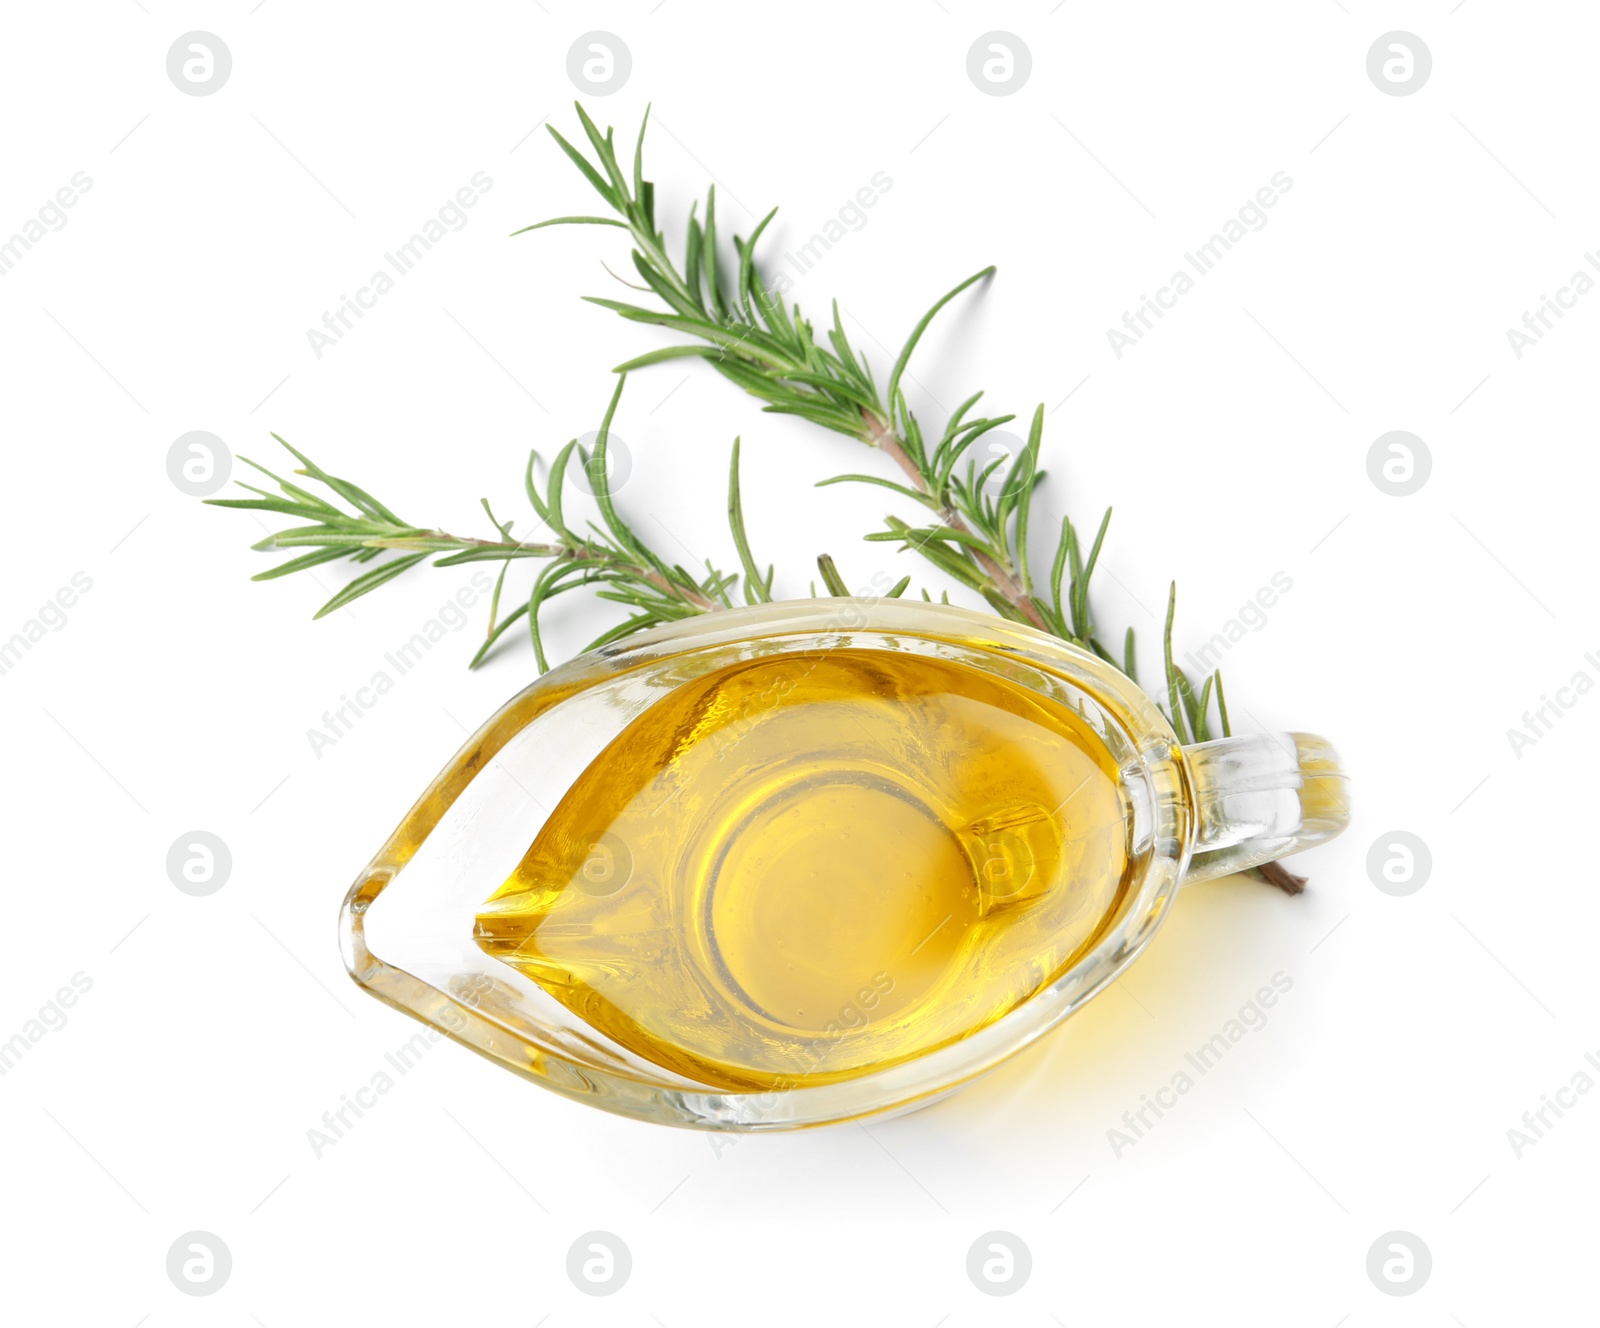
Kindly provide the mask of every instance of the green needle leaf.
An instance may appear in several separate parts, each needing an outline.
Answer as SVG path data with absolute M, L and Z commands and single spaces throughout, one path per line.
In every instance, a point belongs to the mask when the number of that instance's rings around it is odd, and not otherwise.
M 818 557 L 817 564 L 825 586 L 830 595 L 837 597 L 849 597 L 851 592 L 839 573 L 834 561 L 830 555 L 824 553 Z
M 626 223 L 613 218 L 577 215 L 553 218 L 531 224 L 510 233 L 511 238 L 539 229 L 563 225 L 597 225 L 628 229 Z
M 1163 647 L 1168 693 L 1168 711 L 1174 730 L 1181 743 L 1187 744 L 1191 741 L 1185 717 L 1179 673 L 1173 662 L 1172 647 L 1172 634 L 1175 612 L 1176 589 L 1174 581 L 1169 587 L 1169 599 L 1164 632 Z
M 739 470 L 741 439 L 735 438 L 732 448 L 728 497 L 728 516 L 730 527 L 746 578 L 746 596 L 748 604 L 771 602 L 772 568 L 763 578 L 751 551 L 746 530 L 740 489 Z
M 887 398 L 892 404 L 898 396 L 900 380 L 918 343 L 935 316 L 955 297 L 977 282 L 993 275 L 996 269 L 992 264 L 963 281 L 940 298 L 924 315 L 914 328 L 892 370 L 887 389 Z
M 251 579 L 255 581 L 267 581 L 350 555 L 347 547 L 331 546 L 312 550 L 278 565 L 267 571 L 254 575 Z
M 349 583 L 326 602 L 314 615 L 315 620 L 322 618 L 388 582 L 425 559 L 429 555 L 425 552 L 407 555 L 387 561 Z

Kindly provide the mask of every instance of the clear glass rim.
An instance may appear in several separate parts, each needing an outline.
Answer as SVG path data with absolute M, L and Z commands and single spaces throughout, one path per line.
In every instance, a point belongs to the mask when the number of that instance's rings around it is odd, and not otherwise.
M 961 607 L 899 600 L 839 598 L 781 602 L 729 610 L 668 625 L 582 656 L 552 670 L 509 700 L 476 732 L 431 784 L 351 887 L 340 911 L 341 950 L 352 979 L 382 1000 L 547 1088 L 620 1114 L 665 1124 L 735 1131 L 799 1128 L 912 1109 L 951 1091 L 1006 1059 L 1058 1024 L 1118 977 L 1151 939 L 1173 903 L 1193 841 L 1189 773 L 1174 734 L 1160 711 L 1132 680 L 1094 655 L 1035 629 Z M 847 636 L 860 631 L 941 642 L 1020 660 L 1085 692 L 1121 724 L 1148 776 L 1173 787 L 1175 796 L 1152 799 L 1153 833 L 1147 863 L 1090 951 L 1029 999 L 987 1028 L 926 1055 L 846 1080 L 757 1092 L 687 1089 L 569 1060 L 520 1036 L 462 1001 L 370 952 L 363 917 L 495 751 L 561 701 L 601 679 L 715 646 L 772 637 Z

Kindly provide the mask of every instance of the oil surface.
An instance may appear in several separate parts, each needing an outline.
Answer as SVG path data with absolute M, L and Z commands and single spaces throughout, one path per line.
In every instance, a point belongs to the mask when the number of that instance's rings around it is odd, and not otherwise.
M 721 1089 L 832 1082 L 916 1056 L 976 1032 L 1027 999 L 1082 952 L 1118 899 L 1126 867 L 1124 816 L 1112 761 L 1099 741 L 1067 707 L 971 666 L 897 652 L 843 649 L 739 663 L 677 688 L 628 726 L 578 778 L 477 920 L 476 940 L 488 953 L 526 973 L 587 1023 L 647 1060 Z

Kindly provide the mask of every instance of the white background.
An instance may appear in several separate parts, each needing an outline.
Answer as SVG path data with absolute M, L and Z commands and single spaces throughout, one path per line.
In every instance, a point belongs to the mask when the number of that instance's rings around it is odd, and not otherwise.
M 1505 335 L 1600 242 L 1593 151 L 1595 16 L 1577 3 L 1519 9 L 1490 1 L 1122 6 L 1005 3 L 389 5 L 99 3 L 8 8 L 0 64 L 5 140 L 0 236 L 20 228 L 79 170 L 94 186 L 0 281 L 7 526 L 0 637 L 9 637 L 79 571 L 94 584 L 0 682 L 6 753 L 6 910 L 0 1039 L 20 1031 L 76 972 L 94 985 L 1 1079 L 5 1317 L 76 1324 L 436 1322 L 689 1324 L 712 1314 L 787 1324 L 1138 1322 L 1507 1324 L 1593 1315 L 1591 1177 L 1600 1154 L 1600 1093 L 1585 1097 L 1519 1158 L 1506 1134 L 1600 1052 L 1588 749 L 1600 712 L 1593 693 L 1518 757 L 1506 733 L 1600 649 L 1592 592 L 1593 389 L 1600 297 L 1578 305 L 1520 360 Z M 1298 900 L 1237 878 L 1187 891 L 1147 956 L 1082 1015 L 961 1095 L 905 1119 L 713 1147 L 706 1136 L 627 1122 L 553 1096 L 445 1043 L 320 1159 L 306 1135 L 417 1029 L 345 978 L 333 924 L 346 885 L 464 735 L 533 675 L 525 642 L 467 673 L 484 608 L 318 757 L 306 735 L 467 579 L 425 570 L 319 623 L 309 617 L 342 573 L 250 586 L 261 526 L 178 492 L 164 466 L 173 439 L 200 428 L 270 465 L 276 431 L 417 521 L 487 535 L 480 495 L 523 524 L 522 460 L 597 426 L 615 363 L 665 339 L 578 301 L 627 261 L 616 231 L 509 232 L 543 216 L 597 207 L 538 124 L 575 132 L 567 48 L 596 28 L 626 41 L 633 75 L 591 108 L 626 139 L 654 101 L 647 161 L 675 242 L 688 201 L 715 177 L 728 230 L 781 202 L 772 253 L 800 245 L 880 170 L 894 187 L 792 293 L 817 317 L 836 294 L 880 371 L 927 302 L 986 262 L 1000 275 L 936 326 L 915 369 L 926 420 L 980 386 L 995 410 L 1048 406 L 1046 511 L 1093 523 L 1115 501 L 1097 606 L 1110 632 L 1135 625 L 1151 671 L 1168 578 L 1180 579 L 1179 652 L 1205 640 L 1278 571 L 1294 588 L 1224 661 L 1238 728 L 1300 727 L 1331 736 L 1357 778 L 1357 820 L 1343 839 L 1299 861 L 1313 882 Z M 784 594 L 805 594 L 815 554 L 832 551 L 851 584 L 920 567 L 860 538 L 893 496 L 809 486 L 829 474 L 881 464 L 854 443 L 767 415 L 704 367 L 664 365 L 633 379 L 616 424 L 635 461 L 619 501 L 660 542 L 730 563 L 721 515 L 728 445 L 743 434 L 750 527 Z M 1137 347 L 1116 358 L 1105 334 L 1279 170 L 1294 189 Z M 305 334 L 479 170 L 493 190 L 350 334 L 317 359 Z M 1107 1135 L 1279 971 L 1294 983 L 1268 1019 L 1120 1158 Z M 633 1277 L 609 1299 L 582 1297 L 564 1275 L 567 1246 L 594 1228 L 627 1241 Z M 173 1239 L 198 1228 L 232 1249 L 232 1278 L 210 1299 L 179 1295 L 163 1266 Z M 968 1245 L 997 1228 L 1029 1244 L 1032 1279 L 1008 1299 L 980 1295 L 964 1271 Z M 1371 1242 L 1397 1228 L 1426 1241 L 1434 1272 L 1415 1296 L 1383 1296 L 1364 1271 Z M 222 36 L 234 70 L 214 96 L 183 96 L 165 73 L 168 46 L 194 28 Z M 234 859 L 225 888 L 194 899 L 168 881 L 168 846 L 196 828 L 222 836 Z M 1414 96 L 1382 95 L 1366 75 L 1367 48 L 1395 28 L 1427 42 L 1434 72 Z M 1426 440 L 1434 470 L 1420 493 L 1396 499 L 1368 480 L 1368 447 L 1396 428 Z M 993 28 L 1027 43 L 1033 74 L 1014 96 L 983 96 L 966 75 L 967 48 Z M 1434 860 L 1426 886 L 1402 899 L 1373 888 L 1366 854 L 1390 830 L 1420 835 Z M 567 654 L 613 619 L 575 597 L 552 616 L 552 644 Z

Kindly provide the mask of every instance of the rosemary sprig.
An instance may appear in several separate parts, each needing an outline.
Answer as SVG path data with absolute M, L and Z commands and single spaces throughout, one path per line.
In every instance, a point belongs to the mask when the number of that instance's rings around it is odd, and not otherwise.
M 359 486 L 325 471 L 276 434 L 272 436 L 300 463 L 297 471 L 349 505 L 350 511 L 244 457 L 247 463 L 278 485 L 278 492 L 240 482 L 257 497 L 206 500 L 219 507 L 272 512 L 306 522 L 274 533 L 252 546 L 261 551 L 307 550 L 252 579 L 269 580 L 340 559 L 376 565 L 341 588 L 313 615 L 320 619 L 431 558 L 437 568 L 476 562 L 500 562 L 486 637 L 470 663 L 475 668 L 509 628 L 525 618 L 541 672 L 549 667 L 540 630 L 540 609 L 557 596 L 583 586 L 594 587 L 599 598 L 625 605 L 631 613 L 584 647 L 591 650 L 658 624 L 731 606 L 730 592 L 740 580 L 708 563 L 700 577 L 658 555 L 619 513 L 611 491 L 606 462 L 607 441 L 626 377 L 620 375 L 591 453 L 570 440 L 550 460 L 542 493 L 536 478 L 538 452 L 530 452 L 524 475 L 524 493 L 550 539 L 515 539 L 512 522 L 500 522 L 486 499 L 480 501 L 496 532 L 494 538 L 460 536 L 406 522 Z M 744 527 L 736 439 L 730 469 L 728 509 L 734 540 L 745 570 L 744 595 L 749 604 L 770 600 L 774 570 L 758 573 Z M 564 499 L 565 476 L 575 457 L 586 471 L 601 521 L 578 528 L 567 515 Z M 501 595 L 511 564 L 527 558 L 544 562 L 525 600 L 503 618 L 498 615 Z
M 631 177 L 622 171 L 612 128 L 602 133 L 580 104 L 576 109 L 593 161 L 550 125 L 550 134 L 616 216 L 562 216 L 524 227 L 514 235 L 556 225 L 603 225 L 629 232 L 634 270 L 665 307 L 651 308 L 598 297 L 585 297 L 631 321 L 666 327 L 690 340 L 639 355 L 617 368 L 623 373 L 667 360 L 699 357 L 765 404 L 764 410 L 801 417 L 886 453 L 901 473 L 901 481 L 868 474 L 843 474 L 821 483 L 857 482 L 882 486 L 923 509 L 927 516 L 915 524 L 891 514 L 869 540 L 894 542 L 918 552 L 945 575 L 982 596 L 1001 616 L 1037 627 L 1078 645 L 1136 678 L 1134 629 L 1126 629 L 1118 656 L 1102 642 L 1090 611 L 1089 587 L 1112 515 L 1107 508 L 1086 554 L 1071 518 L 1062 519 L 1046 592 L 1036 588 L 1028 559 L 1033 496 L 1046 474 L 1040 465 L 1044 413 L 1041 405 L 1032 416 L 1027 442 L 1007 468 L 1003 457 L 980 467 L 972 454 L 974 443 L 1015 416 L 975 416 L 981 391 L 961 402 L 932 440 L 924 431 L 901 388 L 912 356 L 933 319 L 956 297 L 995 273 L 991 265 L 943 294 L 914 326 L 880 391 L 866 356 L 850 343 L 835 299 L 824 345 L 800 309 L 770 292 L 759 275 L 754 251 L 777 209 L 764 216 L 748 238 L 732 237 L 736 263 L 724 265 L 719 257 L 715 187 L 708 189 L 703 223 L 691 204 L 681 267 L 674 263 L 654 212 L 654 185 L 642 174 L 647 113 L 633 151 Z M 1205 681 L 1199 696 L 1170 662 L 1171 615 L 1165 633 L 1169 716 L 1181 738 L 1203 740 L 1210 734 L 1209 709 L 1213 692 L 1220 698 L 1220 679 Z M 1218 711 L 1219 725 L 1227 732 L 1226 712 Z
M 1062 615 L 1061 604 L 1033 596 L 1028 574 L 1025 535 L 1034 488 L 1043 476 L 1037 465 L 1042 415 L 1036 415 L 1030 443 L 997 487 L 989 483 L 1001 461 L 980 469 L 966 456 L 975 442 L 1014 416 L 967 418 L 982 393 L 963 403 L 930 446 L 899 386 L 916 345 L 939 310 L 966 289 L 993 274 L 992 267 L 973 275 L 942 297 L 915 327 L 880 393 L 867 359 L 856 351 L 844 330 L 837 301 L 824 346 L 797 306 L 790 310 L 761 281 L 754 262 L 755 246 L 777 210 L 767 213 L 747 241 L 735 235 L 731 287 L 724 281 L 718 250 L 715 188 L 708 193 L 703 224 L 691 207 L 683 270 L 673 262 L 654 217 L 654 185 L 643 177 L 643 127 L 635 147 L 631 184 L 618 161 L 612 129 L 603 135 L 580 105 L 577 114 L 597 160 L 594 165 L 552 126 L 552 136 L 618 217 L 565 216 L 527 226 L 516 234 L 555 225 L 620 226 L 632 235 L 634 270 L 667 308 L 655 309 L 598 297 L 586 297 L 628 319 L 667 327 L 694 340 L 646 353 L 619 367 L 619 373 L 685 356 L 707 359 L 725 376 L 765 402 L 768 411 L 798 416 L 877 447 L 896 461 L 908 484 L 857 474 L 836 479 L 885 485 L 929 510 L 934 520 L 918 527 L 893 517 L 875 537 L 915 547 L 940 570 L 984 597 L 997 612 L 1092 647 L 1093 631 L 1080 635 Z

